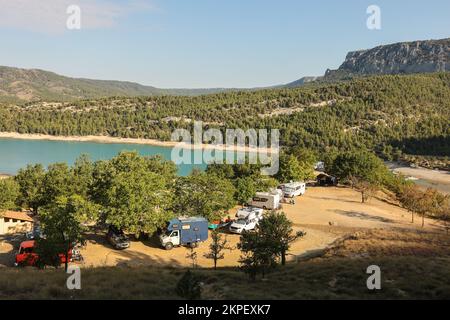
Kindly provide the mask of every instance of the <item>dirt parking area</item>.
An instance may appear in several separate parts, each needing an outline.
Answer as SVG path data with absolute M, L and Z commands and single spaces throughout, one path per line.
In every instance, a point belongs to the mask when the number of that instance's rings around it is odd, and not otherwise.
M 306 232 L 306 236 L 293 243 L 289 255 L 289 259 L 295 259 L 300 256 L 312 254 L 326 247 L 339 238 L 347 234 L 362 230 L 395 228 L 408 230 L 421 229 L 421 222 L 417 216 L 415 225 L 410 222 L 411 217 L 408 212 L 383 198 L 373 198 L 363 205 L 360 201 L 360 194 L 348 188 L 336 187 L 325 188 L 319 187 L 310 187 L 304 196 L 297 198 L 295 205 L 283 204 L 283 210 L 289 219 L 294 222 L 294 230 L 301 230 Z M 147 241 L 133 241 L 129 249 L 122 251 L 115 251 L 106 241 L 103 234 L 91 234 L 86 247 L 82 252 L 85 259 L 84 266 L 103 266 L 120 265 L 131 266 L 155 264 L 177 266 L 189 266 L 193 261 L 186 256 L 191 251 L 183 246 L 169 251 L 160 248 L 157 238 Z M 230 245 L 234 249 L 225 251 L 225 258 L 219 262 L 220 266 L 237 266 L 240 255 L 240 251 L 235 247 L 239 241 L 239 235 L 224 233 Z M 210 243 L 210 239 L 196 249 L 198 267 L 212 267 L 212 261 L 204 257 Z M 426 219 L 426 230 L 441 228 L 434 220 Z M 234 215 L 236 209 L 230 213 Z
M 360 203 L 360 194 L 354 190 L 341 187 L 310 187 L 304 196 L 296 198 L 296 205 L 284 204 L 282 210 L 294 224 L 294 229 L 305 231 L 306 236 L 293 243 L 288 258 L 293 259 L 306 255 L 312 255 L 328 246 L 342 236 L 359 231 L 363 231 L 379 229 L 388 229 L 421 230 L 421 220 L 418 216 L 415 223 L 411 224 L 411 215 L 405 210 L 392 203 L 381 195 L 364 204 Z M 129 249 L 122 251 L 114 250 L 107 242 L 103 233 L 88 233 L 86 247 L 81 250 L 84 260 L 83 267 L 112 266 L 167 265 L 174 266 L 189 266 L 193 261 L 186 256 L 191 253 L 189 249 L 181 247 L 168 251 L 160 248 L 157 237 L 146 241 L 132 241 Z M 237 266 L 241 252 L 236 248 L 239 239 L 239 235 L 223 233 L 233 250 L 225 250 L 225 258 L 219 262 L 219 266 Z M 14 262 L 14 253 L 13 246 L 10 241 L 3 241 L 0 245 L 0 265 L 9 266 Z M 203 255 L 208 252 L 210 239 L 195 249 L 198 267 L 212 267 L 214 263 Z M 442 227 L 434 220 L 426 219 L 426 230 L 436 230 Z M 233 216 L 237 208 L 229 213 Z

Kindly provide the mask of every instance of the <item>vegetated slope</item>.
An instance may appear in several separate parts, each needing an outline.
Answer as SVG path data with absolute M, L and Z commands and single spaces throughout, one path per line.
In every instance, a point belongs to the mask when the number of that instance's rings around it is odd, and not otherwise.
M 217 88 L 207 89 L 161 89 L 150 86 L 146 86 L 131 82 L 121 81 L 97 80 L 65 77 L 52 72 L 35 69 L 24 69 L 0 66 L 0 102 L 13 103 L 19 103 L 33 101 L 69 101 L 116 96 L 141 96 L 164 95 L 197 95 L 225 91 L 226 89 Z
M 379 46 L 368 50 L 364 50 L 349 52 L 343 64 L 336 70 L 326 70 L 325 79 L 339 78 L 364 75 L 385 74 L 403 74 L 450 71 L 450 38 L 438 40 L 429 40 L 409 42 L 403 42 L 387 45 Z
M 220 268 L 216 271 L 209 269 L 198 269 L 193 271 L 203 283 L 203 299 L 450 299 L 450 265 L 449 248 L 450 240 L 449 235 L 416 231 L 396 230 L 392 231 L 380 230 L 373 230 L 366 232 L 357 232 L 328 251 L 323 257 L 289 264 L 285 267 L 280 267 L 267 275 L 266 280 L 250 281 L 247 276 L 236 268 Z M 0 299 L 178 299 L 175 289 L 178 281 L 182 276 L 185 270 L 161 265 L 161 267 L 111 268 L 87 268 L 82 270 L 82 290 L 66 290 L 67 275 L 62 270 L 16 270 L 5 268 L 0 274 Z M 365 282 L 369 276 L 366 272 L 369 265 L 378 265 L 382 272 L 381 283 L 382 291 L 369 291 Z
M 193 97 L 164 96 L 132 98 L 113 98 L 57 104 L 42 103 L 0 108 L 0 131 L 57 135 L 100 135 L 168 140 L 173 130 L 177 128 L 192 129 L 192 120 L 203 121 L 205 125 L 223 130 L 227 128 L 272 128 L 281 130 L 281 145 L 306 147 L 327 153 L 338 149 L 365 148 L 376 151 L 387 158 L 398 157 L 402 152 L 420 155 L 450 156 L 450 73 L 438 73 L 401 76 L 372 76 L 331 84 L 309 85 L 300 88 L 263 90 L 251 92 L 231 92 Z

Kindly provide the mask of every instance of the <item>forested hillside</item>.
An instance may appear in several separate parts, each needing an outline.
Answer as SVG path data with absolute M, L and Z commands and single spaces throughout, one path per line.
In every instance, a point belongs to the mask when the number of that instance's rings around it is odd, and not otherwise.
M 0 102 L 11 103 L 24 103 L 32 101 L 72 101 L 80 99 L 95 99 L 113 96 L 132 96 L 173 95 L 195 95 L 206 94 L 225 91 L 226 89 L 217 88 L 205 89 L 162 89 L 150 86 L 145 86 L 137 83 L 124 81 L 98 80 L 66 77 L 52 72 L 36 69 L 25 69 L 0 66 Z
M 70 103 L 36 103 L 23 106 L 3 106 L 0 110 L 0 132 L 36 133 L 55 135 L 101 135 L 168 140 L 174 128 L 191 128 L 193 120 L 202 120 L 207 127 L 226 128 L 277 128 L 281 130 L 282 145 L 307 147 L 322 152 L 345 148 L 368 148 L 388 159 L 398 156 L 402 153 L 437 156 L 450 156 L 450 72 L 399 76 L 377 76 L 355 79 L 351 81 L 328 84 L 311 84 L 300 88 L 221 93 L 194 97 L 178 96 L 164 96 L 129 98 L 111 98 L 96 100 L 86 100 Z

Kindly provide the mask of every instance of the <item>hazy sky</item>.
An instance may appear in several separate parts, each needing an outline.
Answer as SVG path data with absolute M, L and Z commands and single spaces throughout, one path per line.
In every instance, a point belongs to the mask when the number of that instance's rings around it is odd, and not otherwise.
M 133 81 L 159 87 L 183 87 L 188 88 L 211 87 L 253 87 L 286 83 L 308 75 L 322 75 L 327 68 L 337 68 L 342 62 L 347 52 L 400 41 L 450 37 L 450 0 L 348 0 L 344 1 L 328 0 L 303 1 L 299 0 L 75 0 L 0 0 L 0 65 L 45 69 L 69 76 Z M 66 29 L 67 7 L 76 3 L 81 9 L 81 30 Z M 366 27 L 367 7 L 374 4 L 381 8 L 381 30 L 370 30 Z

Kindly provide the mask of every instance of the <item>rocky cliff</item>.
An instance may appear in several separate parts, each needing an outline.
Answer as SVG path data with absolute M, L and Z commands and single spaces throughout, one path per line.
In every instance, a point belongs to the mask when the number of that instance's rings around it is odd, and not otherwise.
M 450 38 L 446 38 L 448 39 L 405 42 L 388 45 L 379 46 L 369 50 L 365 50 L 349 52 L 344 63 L 340 66 L 338 70 L 327 70 L 325 77 L 328 78 L 362 75 L 385 74 L 403 74 L 450 71 Z

